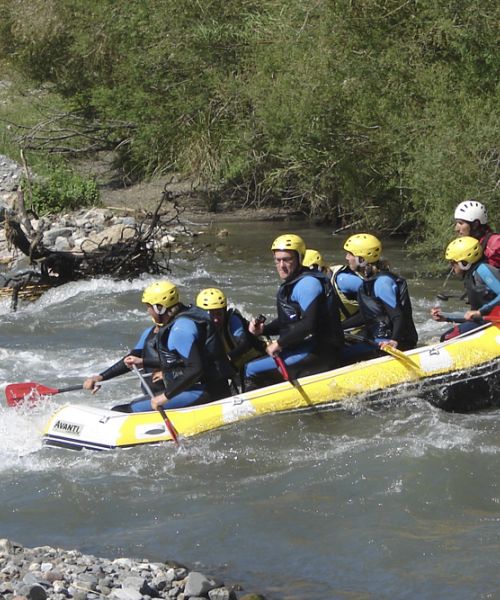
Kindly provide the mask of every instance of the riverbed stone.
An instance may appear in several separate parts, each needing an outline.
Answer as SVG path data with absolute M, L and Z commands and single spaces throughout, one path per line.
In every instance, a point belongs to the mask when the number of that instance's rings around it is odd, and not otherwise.
M 193 571 L 187 576 L 184 592 L 185 597 L 198 596 L 206 596 L 210 590 L 223 585 L 223 584 L 205 576 L 201 573 Z
M 56 239 L 60 237 L 68 238 L 72 236 L 73 232 L 73 229 L 69 227 L 56 227 L 44 232 L 43 237 L 43 243 L 49 246 L 55 243 Z
M 0 553 L 10 554 L 13 553 L 14 549 L 14 543 L 5 538 L 1 538 L 3 539 L 0 539 Z
M 237 600 L 235 592 L 225 587 L 219 587 L 209 591 L 208 594 L 209 600 Z
M 40 585 L 34 585 L 29 589 L 28 596 L 29 600 L 46 600 L 47 598 L 47 593 L 45 589 Z
M 117 600 L 142 600 L 142 594 L 138 591 L 134 589 L 128 588 L 122 589 L 124 588 L 119 588 L 113 590 L 110 595 L 110 598 L 114 598 Z
M 83 588 L 87 591 L 95 591 L 98 583 L 98 580 L 95 574 L 91 573 L 84 572 L 78 574 L 74 584 L 76 587 Z
M 0 540 L 0 546 L 3 550 L 0 554 L 0 600 L 13 600 L 14 595 L 30 600 L 151 600 L 158 598 L 162 600 L 237 600 L 234 592 L 215 579 L 171 561 L 163 563 L 148 563 L 145 559 L 120 558 L 112 560 L 49 547 L 30 549 L 15 545 L 7 540 Z

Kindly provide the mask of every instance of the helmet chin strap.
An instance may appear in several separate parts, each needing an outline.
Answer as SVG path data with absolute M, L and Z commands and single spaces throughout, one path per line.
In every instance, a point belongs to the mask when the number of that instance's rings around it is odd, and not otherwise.
M 472 264 L 473 263 L 465 263 L 464 265 L 464 261 L 457 261 L 459 266 L 462 271 L 467 271 L 471 268 Z

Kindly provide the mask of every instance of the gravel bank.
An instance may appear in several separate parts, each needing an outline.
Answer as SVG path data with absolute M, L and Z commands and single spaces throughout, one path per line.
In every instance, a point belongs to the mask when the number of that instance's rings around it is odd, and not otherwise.
M 46 546 L 35 548 L 26 548 L 16 542 L 0 538 L 0 598 L 7 600 L 101 600 L 105 598 L 111 600 L 150 600 L 154 598 L 184 600 L 265 600 L 264 596 L 257 594 L 237 593 L 236 588 L 226 587 L 223 582 L 189 569 L 175 562 L 161 563 L 138 559 L 124 558 L 108 559 L 83 554 L 75 550 L 65 550 Z

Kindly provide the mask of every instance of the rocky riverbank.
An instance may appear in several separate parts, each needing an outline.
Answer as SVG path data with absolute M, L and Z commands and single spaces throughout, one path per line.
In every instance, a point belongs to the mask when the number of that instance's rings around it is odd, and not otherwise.
M 39 218 L 30 218 L 22 223 L 24 230 L 28 226 L 31 230 L 24 232 L 33 236 L 38 234 L 44 247 L 50 252 L 90 253 L 97 248 L 102 249 L 133 238 L 148 225 L 146 212 L 140 202 L 136 201 L 131 208 L 124 205 L 119 207 L 97 207 L 90 209 L 84 209 L 65 214 L 49 215 Z M 0 223 L 7 213 L 14 214 L 18 208 L 18 198 L 17 189 L 22 177 L 22 167 L 7 157 L 0 155 Z M 150 241 L 159 252 L 176 245 L 178 238 L 185 240 L 196 236 L 199 232 L 200 226 L 188 227 L 175 216 L 179 214 L 171 203 L 165 203 L 162 207 L 163 220 L 167 225 L 158 230 L 162 234 Z M 5 265 L 6 269 L 18 270 L 29 266 L 29 257 L 21 255 L 8 245 L 5 229 L 0 228 L 0 265 Z M 162 196 L 160 192 L 155 205 L 160 202 Z M 149 202 L 148 207 L 154 210 L 153 206 Z
M 150 600 L 154 598 L 184 600 L 265 600 L 264 596 L 254 593 L 245 593 L 236 586 L 227 586 L 221 581 L 207 576 L 174 562 L 150 562 L 144 559 L 121 558 L 109 559 L 86 555 L 74 550 L 66 550 L 46 546 L 35 548 L 26 548 L 16 542 L 0 538 L 0 599 L 5 600 L 103 600 Z

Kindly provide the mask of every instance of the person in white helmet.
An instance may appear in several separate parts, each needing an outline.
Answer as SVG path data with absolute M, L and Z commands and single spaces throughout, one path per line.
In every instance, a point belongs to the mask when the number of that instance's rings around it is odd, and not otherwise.
M 500 234 L 493 232 L 488 223 L 488 214 L 484 205 L 473 199 L 459 203 L 454 212 L 455 224 L 455 230 L 458 237 L 469 236 L 478 240 L 483 250 L 484 257 L 488 264 L 500 269 Z

